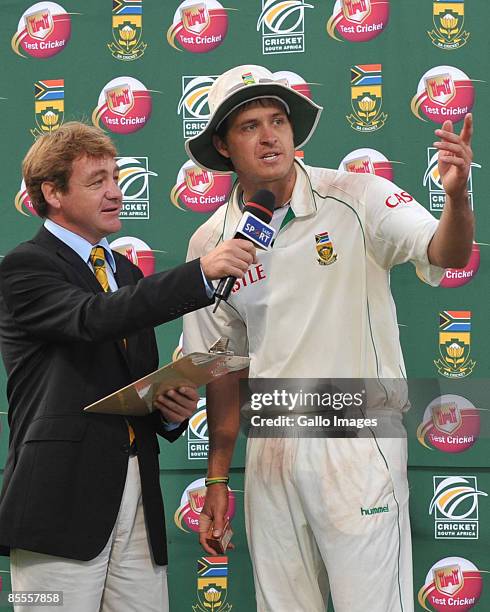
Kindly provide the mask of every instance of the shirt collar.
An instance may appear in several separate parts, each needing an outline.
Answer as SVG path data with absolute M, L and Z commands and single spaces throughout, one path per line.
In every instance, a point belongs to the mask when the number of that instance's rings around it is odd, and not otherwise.
M 46 219 L 44 223 L 45 228 L 79 255 L 85 263 L 89 262 L 90 255 L 91 251 L 94 246 L 100 246 L 104 248 L 106 259 L 114 274 L 116 271 L 116 263 L 108 241 L 106 237 L 102 238 L 97 244 L 93 245 L 81 236 L 59 225 L 50 219 Z
M 303 217 L 317 213 L 317 208 L 307 168 L 301 161 L 295 159 L 296 175 L 296 179 L 290 203 L 290 210 L 294 217 Z M 243 194 L 243 189 L 237 180 L 229 197 L 229 204 L 225 216 L 223 233 L 222 235 L 223 239 L 231 238 L 235 234 L 235 229 L 242 215 L 240 204 Z

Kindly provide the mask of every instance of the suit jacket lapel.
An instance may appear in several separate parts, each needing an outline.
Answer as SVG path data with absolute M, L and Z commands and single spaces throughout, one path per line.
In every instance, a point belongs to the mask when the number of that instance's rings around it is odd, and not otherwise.
M 130 268 L 122 265 L 119 263 L 118 265 L 118 253 L 113 252 L 116 263 L 116 268 L 115 279 L 118 287 L 122 287 L 126 285 L 134 285 L 134 280 Z M 122 341 L 118 343 L 121 349 L 128 364 L 128 367 L 130 367 L 130 356 L 132 347 L 132 343 L 130 338 L 126 338 L 126 347 Z
M 77 278 L 73 279 L 74 283 L 95 293 L 102 292 L 103 289 L 90 268 L 76 252 L 46 229 L 42 227 L 33 239 L 34 243 L 55 253 L 65 261 L 73 270 Z M 123 341 L 116 341 L 121 355 L 129 368 L 128 354 L 129 342 L 125 348 Z M 123 278 L 120 278 L 119 267 L 117 267 L 116 274 L 116 281 L 119 287 L 125 284 L 131 284 L 131 276 L 127 280 L 125 273 L 122 274 Z
M 78 278 L 82 282 L 76 283 L 89 289 L 95 293 L 103 290 L 100 284 L 97 280 L 94 274 L 88 266 L 76 252 L 46 229 L 43 226 L 33 240 L 37 244 L 55 253 L 71 266 L 76 273 Z

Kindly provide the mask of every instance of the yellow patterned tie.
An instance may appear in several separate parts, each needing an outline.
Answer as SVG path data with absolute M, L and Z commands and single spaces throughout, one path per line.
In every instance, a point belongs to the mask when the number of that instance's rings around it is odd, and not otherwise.
M 98 246 L 92 248 L 90 255 L 90 261 L 93 267 L 96 278 L 105 292 L 110 292 L 110 287 L 107 273 L 104 247 Z M 128 422 L 128 425 L 130 444 L 133 444 L 135 437 L 134 430 Z M 124 344 L 126 348 L 126 341 L 124 338 Z

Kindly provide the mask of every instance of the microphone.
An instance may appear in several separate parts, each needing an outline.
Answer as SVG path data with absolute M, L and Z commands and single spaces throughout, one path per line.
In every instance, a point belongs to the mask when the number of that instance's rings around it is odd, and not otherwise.
M 265 189 L 261 189 L 256 192 L 252 198 L 244 207 L 243 214 L 233 239 L 244 239 L 255 243 L 260 247 L 267 249 L 269 248 L 275 236 L 276 230 L 269 224 L 272 218 L 275 205 L 275 195 L 270 191 Z M 226 302 L 237 279 L 233 276 L 229 276 L 221 279 L 215 291 L 216 304 L 213 313 L 216 311 L 222 299 Z

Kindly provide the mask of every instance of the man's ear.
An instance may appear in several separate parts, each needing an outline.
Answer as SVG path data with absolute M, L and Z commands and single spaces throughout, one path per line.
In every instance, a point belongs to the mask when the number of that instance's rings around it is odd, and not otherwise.
M 230 157 L 227 146 L 225 141 L 218 136 L 217 134 L 213 134 L 213 144 L 217 151 L 224 157 L 229 159 Z
M 44 181 L 41 185 L 41 190 L 43 194 L 44 198 L 48 205 L 57 210 L 61 209 L 61 203 L 59 197 L 59 191 L 54 182 L 48 181 Z

